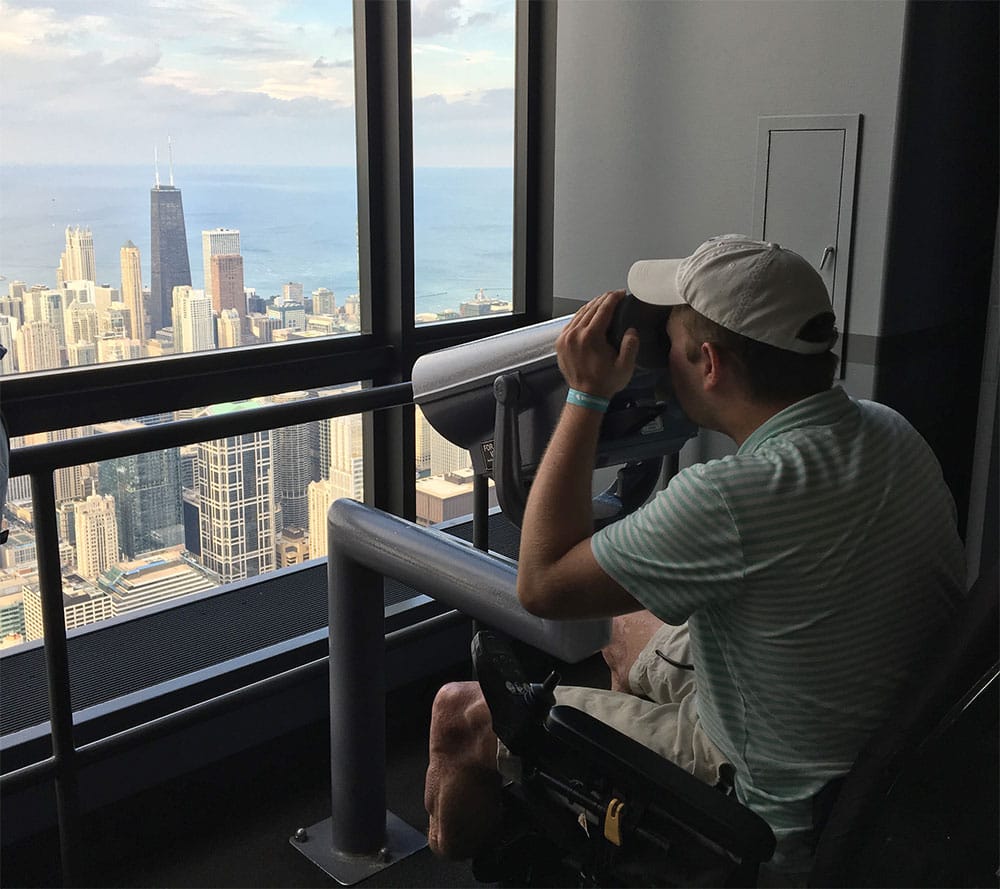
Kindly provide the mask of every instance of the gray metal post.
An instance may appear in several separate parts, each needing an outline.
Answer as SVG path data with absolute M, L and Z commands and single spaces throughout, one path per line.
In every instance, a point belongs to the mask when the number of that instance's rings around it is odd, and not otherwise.
M 359 881 L 427 845 L 424 836 L 386 810 L 384 688 L 384 598 L 382 577 L 392 577 L 563 660 L 575 662 L 598 651 L 610 638 L 610 621 L 547 621 L 527 614 L 516 598 L 516 563 L 475 548 L 441 531 L 429 529 L 352 500 L 340 499 L 328 511 L 331 740 L 331 818 L 296 833 L 291 842 L 322 869 L 346 886 Z
M 378 765 L 385 763 L 384 664 L 384 602 L 381 576 L 347 556 L 344 549 L 331 545 L 328 551 L 330 652 L 331 759 L 333 846 L 347 854 L 375 855 L 385 845 L 385 773 Z
M 357 560 L 341 538 L 342 531 L 330 519 L 328 531 L 329 676 L 331 776 L 331 817 L 308 828 L 300 829 L 291 839 L 293 845 L 342 885 L 352 885 L 425 847 L 427 838 L 386 809 L 385 649 L 383 575 Z
M 79 808 L 77 769 L 75 758 L 69 666 L 54 489 L 51 471 L 39 471 L 30 474 L 32 500 L 38 556 L 38 564 L 53 757 L 56 769 L 55 786 L 63 886 L 74 885 L 79 876 L 76 870 L 78 846 Z

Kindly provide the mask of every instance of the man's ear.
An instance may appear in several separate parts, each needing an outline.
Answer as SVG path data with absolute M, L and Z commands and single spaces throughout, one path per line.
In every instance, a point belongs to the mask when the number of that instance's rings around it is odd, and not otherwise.
M 716 345 L 710 342 L 703 342 L 701 346 L 701 367 L 703 387 L 707 390 L 715 389 L 722 381 L 727 366 L 723 357 Z

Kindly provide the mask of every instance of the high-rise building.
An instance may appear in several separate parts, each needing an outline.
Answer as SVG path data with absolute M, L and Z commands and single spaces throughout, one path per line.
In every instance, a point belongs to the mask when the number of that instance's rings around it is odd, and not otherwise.
M 82 499 L 86 494 L 84 478 L 85 467 L 80 466 L 70 466 L 56 469 L 53 473 L 55 497 L 57 504 L 67 500 Z M 88 435 L 90 427 L 76 427 L 65 429 L 60 429 L 27 434 L 24 438 L 24 443 L 30 446 L 34 445 L 65 441 Z
M 251 314 L 248 319 L 251 334 L 253 335 L 258 343 L 270 343 L 273 339 L 273 334 L 276 329 L 280 328 L 281 323 L 279 318 L 261 314 Z
M 0 374 L 9 374 L 15 371 L 15 342 L 20 323 L 16 317 L 0 314 L 0 344 L 6 352 L 0 360 Z
M 85 584 L 80 578 L 76 579 L 77 588 L 68 588 L 64 577 L 63 601 L 65 625 L 67 630 L 95 623 L 113 617 L 111 598 L 107 595 Z M 25 622 L 25 640 L 30 641 L 43 638 L 43 627 L 40 592 L 37 584 L 31 583 L 23 587 L 23 595 Z
M 130 339 L 145 340 L 149 335 L 146 324 L 141 266 L 141 258 L 139 249 L 130 239 L 120 249 L 121 289 L 121 299 L 129 310 L 131 327 L 128 335 Z
M 21 372 L 30 372 L 60 367 L 59 331 L 54 324 L 43 321 L 31 321 L 24 324 L 17 333 L 16 340 L 17 366 Z
M 180 458 L 179 448 L 171 448 L 166 450 L 130 455 L 103 461 L 99 464 L 98 475 L 100 493 L 115 497 L 119 547 L 126 557 L 131 559 L 152 551 L 174 546 L 183 542 L 183 519 L 181 499 Z M 131 420 L 94 425 L 94 432 L 114 432 L 156 424 L 156 421 L 143 423 Z
M 303 527 L 288 527 L 279 535 L 277 547 L 277 567 L 282 568 L 303 563 L 311 557 L 310 541 L 308 532 Z
M 202 290 L 196 290 L 188 286 L 177 286 L 173 294 L 172 319 L 175 353 L 215 349 L 214 329 L 215 325 L 211 301 Z
M 474 493 L 474 471 L 470 468 L 453 471 L 441 476 L 433 476 L 416 481 L 415 510 L 417 523 L 426 526 L 432 525 L 472 513 Z M 488 508 L 497 506 L 497 498 L 493 480 L 488 481 Z
M 119 562 L 119 541 L 114 496 L 95 495 L 88 496 L 85 501 L 77 505 L 74 514 L 78 572 L 82 578 L 93 581 L 105 570 Z
M 203 565 L 220 576 L 224 583 L 251 577 L 275 569 L 275 501 L 273 489 L 272 456 L 272 436 L 270 431 L 261 431 L 198 444 L 198 494 L 201 560 Z M 233 405 L 222 405 L 209 409 L 210 413 L 234 409 Z
M 361 414 L 329 419 L 330 451 L 329 479 L 333 484 L 334 499 L 341 497 L 364 500 L 364 463 L 363 426 Z
M 243 319 L 246 315 L 246 300 L 244 290 L 243 258 L 237 253 L 214 254 L 210 259 L 210 277 L 212 288 L 210 296 L 214 310 L 218 314 L 227 309 L 235 309 Z
M 294 303 L 289 303 L 281 305 L 269 305 L 266 310 L 267 317 L 277 319 L 277 329 L 284 328 L 294 330 L 304 330 L 306 325 L 306 315 L 304 307 L 300 304 Z
M 225 254 L 232 255 L 239 255 L 241 251 L 239 230 L 220 228 L 202 231 L 203 284 L 205 292 L 214 302 L 217 292 L 212 282 L 211 261 L 212 256 Z
M 133 327 L 130 309 L 122 302 L 111 302 L 99 316 L 99 328 L 101 333 L 111 333 L 118 337 L 125 339 L 133 339 L 131 334 Z
M 151 192 L 151 278 L 150 299 L 146 308 L 150 321 L 151 334 L 170 323 L 174 287 L 192 285 L 181 193 L 180 189 L 173 186 L 171 174 L 171 185 L 161 186 L 158 180 Z
M 220 349 L 232 348 L 242 345 L 244 341 L 243 323 L 238 312 L 234 309 L 224 309 L 220 314 L 217 320 L 217 342 Z
M 142 345 L 139 340 L 126 339 L 113 333 L 103 333 L 98 336 L 96 345 L 97 349 L 97 362 L 102 363 L 109 363 L 134 360 L 142 357 Z
M 320 315 L 331 315 L 336 314 L 336 298 L 334 292 L 326 288 L 319 288 L 312 292 L 313 304 L 313 313 Z
M 328 553 L 328 536 L 327 517 L 330 506 L 337 497 L 334 483 L 327 479 L 322 479 L 309 484 L 307 493 L 309 514 L 308 528 L 310 544 L 310 557 L 315 558 L 325 557 Z
M 99 317 L 103 318 L 109 309 L 114 304 L 120 304 L 121 300 L 120 291 L 106 284 L 103 285 L 94 285 L 93 290 L 93 302 L 97 307 Z
M 443 476 L 456 471 L 471 468 L 472 464 L 470 452 L 449 441 L 432 427 L 430 431 L 430 476 Z
M 24 322 L 24 297 L 23 299 L 24 285 L 20 282 L 15 282 L 18 286 L 18 295 L 10 294 L 6 296 L 0 296 L 0 316 L 6 316 L 14 318 L 19 324 Z
M 93 365 L 98 363 L 97 348 L 96 343 L 80 342 L 72 343 L 67 346 L 67 364 L 71 367 L 75 367 Z
M 420 407 L 416 405 L 415 410 L 415 469 L 417 478 L 422 478 L 430 475 L 431 459 L 431 427 Z
M 281 304 L 286 305 L 294 304 L 302 306 L 304 302 L 303 293 L 303 284 L 295 282 L 286 282 L 282 286 Z
M 97 304 L 96 295 L 97 286 L 93 281 L 74 279 L 68 279 L 62 283 L 57 292 L 61 293 L 64 306 L 68 306 L 77 301 Z M 42 311 L 41 306 L 35 311 Z
M 167 601 L 209 590 L 217 586 L 220 580 L 201 566 L 195 565 L 181 554 L 181 547 L 173 547 L 151 554 L 145 558 L 127 561 L 106 570 L 98 580 L 98 587 L 110 596 L 114 615 L 118 616 Z
M 312 478 L 310 455 L 311 424 L 305 423 L 273 430 L 273 468 L 275 496 L 283 511 L 283 527 L 288 528 L 306 528 L 308 524 L 308 510 L 307 489 Z M 294 392 L 272 396 L 271 400 L 276 403 L 292 403 L 308 397 L 307 392 Z
M 66 306 L 70 304 L 67 294 L 59 290 L 44 290 L 34 294 L 32 310 L 34 319 L 49 323 L 55 326 L 59 350 L 65 348 L 65 323 L 64 318 Z
M 63 281 L 86 280 L 97 283 L 94 243 L 90 228 L 82 228 L 78 225 L 74 227 L 67 227 L 65 233 L 66 248 L 62 260 Z
M 93 303 L 74 301 L 63 313 L 64 332 L 66 345 L 81 343 L 96 343 L 100 330 L 97 307 Z

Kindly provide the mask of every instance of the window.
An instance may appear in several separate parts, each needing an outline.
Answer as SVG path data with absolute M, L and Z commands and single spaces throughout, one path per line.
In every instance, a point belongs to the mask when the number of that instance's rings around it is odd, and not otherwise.
M 413 4 L 412 37 L 415 312 L 418 324 L 512 312 L 515 79 L 515 4 L 510 0 L 494 0 L 486 3 L 446 5 L 425 0 Z
M 397 288 L 365 285 L 358 257 L 396 251 L 382 226 L 358 226 L 351 26 L 385 16 L 409 23 L 405 5 L 342 2 L 317 6 L 322 20 L 309 17 L 307 4 L 264 22 L 265 10 L 246 10 L 238 23 L 224 9 L 178 10 L 132 4 L 126 16 L 103 10 L 79 15 L 14 0 L 2 12 L 4 81 L 0 109 L 9 129 L 0 179 L 0 341 L 13 347 L 3 363 L 3 409 L 16 445 L 92 434 L 96 426 L 192 416 L 191 392 L 217 407 L 294 389 L 317 392 L 369 379 L 383 406 L 400 404 L 412 354 L 523 324 L 546 311 L 536 289 L 521 282 L 519 315 L 492 312 L 462 325 L 419 325 Z M 179 571 L 199 583 L 236 575 L 241 557 L 249 574 L 323 555 L 324 540 L 299 536 L 304 481 L 308 529 L 310 487 L 326 482 L 318 503 L 345 492 L 401 514 L 399 491 L 413 492 L 413 426 L 403 421 L 407 408 L 374 411 L 375 433 L 357 417 L 340 418 L 342 428 L 308 433 L 321 451 L 339 448 L 343 463 L 318 480 L 312 455 L 309 480 L 282 469 L 301 443 L 294 428 L 256 436 L 250 458 L 233 446 L 220 458 L 208 442 L 57 470 L 55 482 L 68 626 L 114 616 L 114 603 L 92 592 L 100 583 L 80 576 L 75 507 L 82 504 L 89 573 L 119 587 L 149 570 L 141 561 L 176 546 Z M 466 207 L 495 209 L 477 237 L 482 253 L 493 252 L 496 266 L 462 262 L 477 251 L 457 248 L 450 291 L 464 297 L 473 278 L 485 290 L 511 288 L 513 195 L 513 4 L 466 5 L 456 12 L 469 48 L 508 72 L 480 83 L 420 80 L 416 168 L 440 177 L 460 163 L 487 171 L 464 192 Z M 170 321 L 178 314 L 181 342 L 202 342 L 206 350 L 171 354 L 173 330 L 149 336 L 134 348 L 136 318 L 150 313 L 131 311 L 123 296 L 128 287 L 152 294 L 152 218 L 155 203 L 162 237 L 176 222 L 181 203 L 191 284 L 179 284 L 177 313 L 171 289 Z M 6 516 L 16 545 L 0 552 L 9 563 L 0 586 L 0 630 L 27 635 L 26 588 L 39 583 L 28 477 L 12 478 Z M 225 257 L 242 256 L 248 325 L 256 343 L 220 355 L 246 327 L 212 306 L 215 342 L 195 335 L 205 318 L 206 249 L 220 286 L 237 278 Z M 446 146 L 462 135 L 454 120 L 423 113 L 435 105 L 482 127 L 497 95 L 509 105 L 486 142 L 495 150 L 464 161 L 451 149 L 432 163 L 421 146 Z M 400 63 L 393 53 L 367 46 L 365 64 L 382 70 L 361 89 L 379 95 Z M 243 530 L 214 545 L 211 567 L 193 545 L 210 510 L 219 526 Z M 424 203 L 417 242 L 458 236 Z M 383 153 L 385 131 L 365 131 L 368 162 Z M 438 46 L 426 19 L 415 31 L 412 46 Z M 55 118 L 63 131 L 98 134 L 94 139 L 48 139 Z M 50 357 L 18 367 L 17 338 L 27 329 L 22 353 Z M 275 538 L 275 549 L 248 545 L 248 530 Z M 134 159 L 136 132 L 151 133 L 146 157 Z M 68 102 L 66 85 L 89 78 L 92 86 Z M 204 478 L 219 502 L 194 503 Z M 405 151 L 397 176 L 412 172 L 414 159 Z M 174 120 L 180 97 L 191 98 L 188 114 Z M 459 31 L 444 41 L 458 59 Z M 176 471 L 181 498 L 166 497 Z M 160 601 L 133 595 L 136 609 Z M 274 235 L 253 243 L 258 224 Z M 204 59 L 223 70 L 205 75 Z M 263 509 L 268 484 L 275 507 Z M 88 130 L 88 113 L 105 128 Z M 375 189 L 386 188 L 387 177 L 374 176 Z M 225 75 L 226 93 L 213 91 Z
M 317 4 L 165 5 L 142 2 L 120 6 L 44 6 L 12 0 L 2 13 L 4 81 L 0 109 L 7 133 L 0 176 L 0 342 L 9 352 L 0 365 L 3 375 L 350 333 L 360 329 L 352 5 L 349 0 Z

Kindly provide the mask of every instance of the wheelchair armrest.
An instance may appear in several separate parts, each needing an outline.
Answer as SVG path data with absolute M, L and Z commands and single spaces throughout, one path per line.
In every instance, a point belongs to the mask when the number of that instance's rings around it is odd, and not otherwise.
M 563 705 L 556 705 L 549 711 L 544 727 L 552 737 L 578 754 L 596 762 L 617 782 L 642 795 L 651 808 L 658 811 L 742 861 L 768 861 L 774 852 L 775 838 L 768 824 L 747 807 L 697 778 L 655 752 L 581 710 Z

